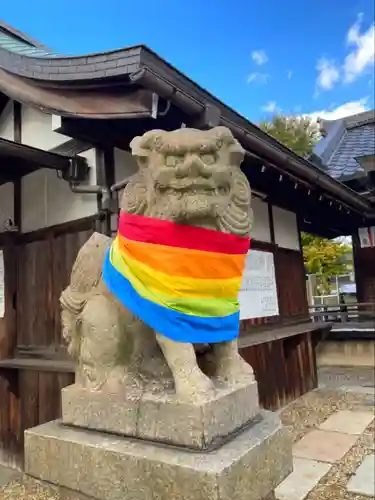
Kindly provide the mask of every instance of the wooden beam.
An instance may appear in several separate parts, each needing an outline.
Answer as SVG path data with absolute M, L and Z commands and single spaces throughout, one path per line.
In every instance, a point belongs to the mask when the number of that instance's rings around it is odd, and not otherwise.
M 9 141 L 4 139 L 0 139 L 0 157 L 6 157 L 10 159 L 17 159 L 16 165 L 19 164 L 27 165 L 31 168 L 47 168 L 55 170 L 60 170 L 62 171 L 68 168 L 71 160 L 67 157 L 21 144 L 13 141 Z
M 17 228 L 19 233 L 23 232 L 22 231 L 22 183 L 21 176 L 13 181 L 14 205 L 14 223 Z M 22 143 L 22 107 L 21 103 L 14 101 L 13 104 L 13 114 L 14 118 L 13 122 L 14 130 L 14 141 L 20 144 Z
M 106 189 L 107 197 L 105 200 L 102 194 L 98 194 L 97 199 L 99 217 L 96 224 L 96 230 L 109 236 L 112 234 L 111 227 L 111 216 L 113 212 L 113 205 L 114 201 L 113 194 L 110 188 L 115 182 L 114 147 L 108 147 L 104 148 L 96 148 L 96 184 Z
M 13 113 L 14 121 L 13 119 L 14 138 L 14 142 L 21 144 L 22 142 L 22 104 L 16 101 L 13 101 Z
M 1 116 L 9 100 L 8 96 L 7 96 L 1 92 L 0 93 L 0 116 Z
M 276 243 L 275 238 L 275 234 L 274 221 L 272 205 L 269 201 L 268 203 L 268 217 L 269 221 L 270 235 L 271 241 L 274 245 Z

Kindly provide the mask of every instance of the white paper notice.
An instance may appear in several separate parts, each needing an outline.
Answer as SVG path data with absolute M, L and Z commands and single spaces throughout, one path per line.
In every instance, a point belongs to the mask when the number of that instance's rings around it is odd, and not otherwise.
M 247 319 L 274 316 L 279 314 L 276 279 L 275 274 L 274 258 L 273 253 L 254 250 L 250 250 L 247 255 L 241 288 L 239 295 L 240 309 L 240 319 Z
M 375 226 L 371 227 L 363 228 L 358 229 L 359 238 L 360 242 L 360 245 L 362 248 L 375 247 Z
M 4 263 L 3 252 L 4 251 L 0 250 L 0 318 L 4 318 L 5 308 L 5 288 L 4 269 Z

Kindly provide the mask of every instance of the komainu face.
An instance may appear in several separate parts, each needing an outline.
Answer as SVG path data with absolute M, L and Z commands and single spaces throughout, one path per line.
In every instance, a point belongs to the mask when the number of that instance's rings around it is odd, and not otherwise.
M 184 128 L 169 132 L 156 130 L 148 132 L 141 137 L 136 137 L 131 144 L 132 154 L 136 157 L 140 171 L 125 189 L 121 208 L 125 211 L 177 222 L 197 225 L 234 233 L 247 235 L 251 226 L 250 188 L 246 178 L 239 168 L 244 156 L 244 150 L 228 129 L 220 126 L 208 131 Z

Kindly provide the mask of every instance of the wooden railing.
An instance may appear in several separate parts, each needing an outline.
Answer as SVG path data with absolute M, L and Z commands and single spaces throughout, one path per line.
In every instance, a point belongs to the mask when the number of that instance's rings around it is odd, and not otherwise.
M 374 320 L 375 322 L 375 302 L 357 302 L 353 303 L 344 303 L 313 305 L 309 305 L 309 310 L 310 316 L 313 321 L 327 321 L 331 322 L 333 321 L 345 323 L 351 321 L 362 322 Z

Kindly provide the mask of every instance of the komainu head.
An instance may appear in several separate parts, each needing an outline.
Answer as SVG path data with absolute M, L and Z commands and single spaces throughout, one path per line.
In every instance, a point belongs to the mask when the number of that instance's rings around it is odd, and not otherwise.
M 245 155 L 243 148 L 226 127 L 217 127 L 207 131 L 183 128 L 170 132 L 158 130 L 147 132 L 143 136 L 134 138 L 130 145 L 139 167 L 139 172 L 128 185 L 123 196 L 121 207 L 124 211 L 189 224 L 210 228 L 245 236 L 250 232 L 252 215 L 250 204 L 251 193 L 248 181 L 239 168 Z

